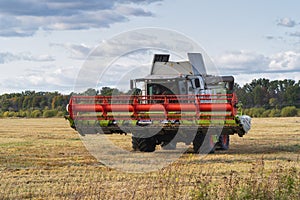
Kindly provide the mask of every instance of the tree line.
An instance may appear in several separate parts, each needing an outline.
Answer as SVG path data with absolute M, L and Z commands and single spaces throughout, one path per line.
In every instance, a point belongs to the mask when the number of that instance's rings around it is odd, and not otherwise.
M 258 79 L 255 79 L 241 87 L 237 84 L 235 84 L 235 90 L 238 97 L 239 101 L 244 109 L 244 113 L 249 115 L 253 117 L 277 117 L 300 116 L 300 80 L 297 82 L 294 80 L 287 79 L 283 80 L 278 80 L 270 81 L 269 79 L 262 78 Z
M 66 115 L 66 110 L 65 108 L 69 100 L 70 95 L 63 95 L 57 92 L 41 92 L 29 91 L 25 91 L 20 93 L 16 93 L 4 94 L 0 96 L 0 116 L 5 117 L 31 117 L 35 118 L 40 117 L 53 117 L 57 116 L 60 117 Z
M 262 77 L 261 79 L 255 79 L 250 83 L 248 83 L 243 86 L 236 84 L 234 86 L 236 92 L 240 103 L 244 109 L 244 113 L 254 117 L 265 117 L 296 116 L 300 116 L 300 81 L 291 80 L 287 79 L 283 80 L 277 80 L 271 81 Z M 114 94 L 132 94 L 135 92 L 129 91 L 125 93 L 115 88 L 104 87 L 100 90 L 96 90 L 91 88 L 82 93 L 72 93 L 68 95 L 65 95 L 58 92 L 44 92 L 26 91 L 19 93 L 13 93 L 0 95 L 0 117 L 61 117 L 67 114 L 66 107 L 72 95 L 88 95 L 86 96 L 103 95 L 107 96 Z

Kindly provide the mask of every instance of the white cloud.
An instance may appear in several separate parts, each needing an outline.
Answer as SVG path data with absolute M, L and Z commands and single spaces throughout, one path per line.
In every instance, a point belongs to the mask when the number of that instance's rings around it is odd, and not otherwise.
M 290 72 L 294 71 L 298 71 L 300 72 L 300 52 L 288 51 L 287 52 L 283 52 L 275 54 L 270 57 L 269 70 L 272 71 L 290 71 Z
M 22 60 L 29 61 L 44 62 L 49 61 L 53 61 L 55 60 L 52 56 L 45 54 L 35 56 L 25 52 L 26 53 L 21 53 L 19 56 L 20 59 Z
M 275 39 L 275 37 L 271 35 L 266 35 L 268 36 L 263 37 L 269 40 L 271 40 Z
M 153 13 L 148 11 L 143 10 L 145 9 L 140 8 L 136 8 L 125 5 L 121 5 L 116 7 L 116 12 L 121 13 L 125 15 L 142 16 L 153 16 Z
M 237 51 L 233 52 L 227 52 L 220 56 L 214 59 L 217 65 L 222 73 L 226 72 L 227 73 L 239 74 L 256 73 L 272 73 L 279 72 L 277 73 L 284 72 L 282 73 L 289 72 L 300 72 L 300 52 L 293 51 L 289 51 L 277 53 L 273 55 L 267 56 L 257 53 L 253 52 L 241 51 Z
M 253 52 L 241 51 L 234 51 L 232 52 L 227 52 L 215 59 L 217 66 L 219 66 L 221 71 L 232 71 L 236 73 L 241 72 L 254 72 L 258 70 L 260 70 L 264 68 L 268 65 L 269 59 L 265 56 L 264 55 Z
M 133 1 L 121 0 L 106 0 L 108 1 L 88 0 L 84 1 L 80 0 L 74 0 L 70 2 L 69 0 L 42 1 L 38 0 L 32 0 L 24 2 L 23 0 L 17 0 L 13 1 L 0 1 L 0 36 L 6 37 L 13 36 L 31 36 L 40 28 L 47 30 L 72 30 L 98 28 L 107 28 L 116 23 L 129 21 L 131 16 L 146 17 L 153 16 L 153 12 L 144 10 L 144 5 L 163 0 L 137 0 Z
M 265 55 L 253 52 L 239 51 L 234 52 L 225 53 L 217 58 L 215 58 L 215 62 L 219 68 L 221 74 L 226 75 L 234 75 L 235 80 L 238 84 L 243 85 L 250 82 L 254 79 L 262 78 L 266 78 L 272 80 L 281 80 L 288 79 L 299 80 L 300 76 L 300 52 L 291 51 L 281 52 L 271 55 Z
M 24 75 L 16 76 L 16 77 L 1 81 L 2 86 L 1 90 L 18 91 L 30 90 L 43 91 L 60 91 L 65 93 L 69 93 L 73 90 L 74 82 L 79 69 L 78 67 L 63 67 L 59 68 L 52 66 L 44 66 L 34 70 L 28 70 Z
M 297 25 L 297 23 L 292 19 L 286 17 L 284 18 L 279 19 L 277 25 L 287 27 L 293 27 Z
M 55 47 L 55 46 L 64 48 L 65 49 L 69 52 L 70 56 L 70 58 L 75 59 L 86 59 L 86 58 L 91 51 L 94 47 L 91 47 L 84 44 L 73 44 L 67 43 L 65 44 L 52 43 L 49 45 Z
M 294 32 L 288 34 L 291 36 L 296 37 L 300 37 L 300 32 L 298 31 Z
M 55 59 L 51 56 L 46 54 L 38 55 L 32 55 L 32 54 L 27 52 L 23 52 L 16 54 L 8 52 L 0 52 L 0 64 L 9 63 L 9 62 L 18 61 L 22 61 L 20 60 L 26 61 L 43 62 L 54 61 Z

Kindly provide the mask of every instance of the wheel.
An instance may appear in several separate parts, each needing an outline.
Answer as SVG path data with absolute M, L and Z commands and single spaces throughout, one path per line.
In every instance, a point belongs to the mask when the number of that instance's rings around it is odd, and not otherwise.
M 229 144 L 230 138 L 229 140 L 229 135 L 221 135 L 219 138 L 218 144 L 219 148 L 217 149 L 222 150 L 228 150 L 229 148 Z
M 142 152 L 154 152 L 155 150 L 156 142 L 154 137 L 146 138 L 140 138 L 132 136 L 132 148 L 135 150 L 140 150 Z
M 205 135 L 206 134 L 201 133 L 197 133 L 193 141 L 193 148 L 195 153 L 200 153 L 200 148 L 203 142 Z
M 211 134 L 207 135 L 202 133 L 197 133 L 193 141 L 193 148 L 195 153 L 214 153 L 215 151 L 215 145 L 216 143 L 214 137 L 215 139 L 215 136 Z
M 132 147 L 134 151 L 140 150 L 139 149 L 139 145 L 138 138 L 137 137 L 133 137 L 132 135 Z

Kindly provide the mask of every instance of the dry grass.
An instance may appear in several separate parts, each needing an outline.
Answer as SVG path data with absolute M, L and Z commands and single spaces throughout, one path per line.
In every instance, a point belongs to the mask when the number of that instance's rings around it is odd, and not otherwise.
M 139 199 L 267 199 L 300 199 L 300 118 L 272 118 L 267 119 L 253 119 L 253 127 L 250 133 L 242 138 L 231 136 L 231 150 L 223 151 L 204 157 L 190 153 L 185 153 L 175 162 L 159 171 L 137 174 L 124 172 L 109 168 L 96 161 L 85 148 L 76 132 L 69 128 L 68 123 L 62 119 L 0 119 L 0 199 Z M 113 135 L 109 138 L 123 148 L 127 149 L 131 146 L 130 141 L 130 136 L 118 135 Z

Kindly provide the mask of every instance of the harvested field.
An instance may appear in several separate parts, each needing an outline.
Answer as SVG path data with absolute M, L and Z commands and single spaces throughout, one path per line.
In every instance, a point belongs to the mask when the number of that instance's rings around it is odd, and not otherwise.
M 0 119 L 0 199 L 134 199 L 280 199 L 300 199 L 300 118 L 257 118 L 252 121 L 253 129 L 242 138 L 235 135 L 230 138 L 231 145 L 229 151 L 221 151 L 202 157 L 189 151 L 185 153 L 176 161 L 160 170 L 146 173 L 126 173 L 122 171 L 110 168 L 97 161 L 86 149 L 77 133 L 71 129 L 65 119 L 52 118 L 48 119 Z M 109 139 L 122 148 L 130 151 L 131 143 L 130 135 L 108 135 Z

